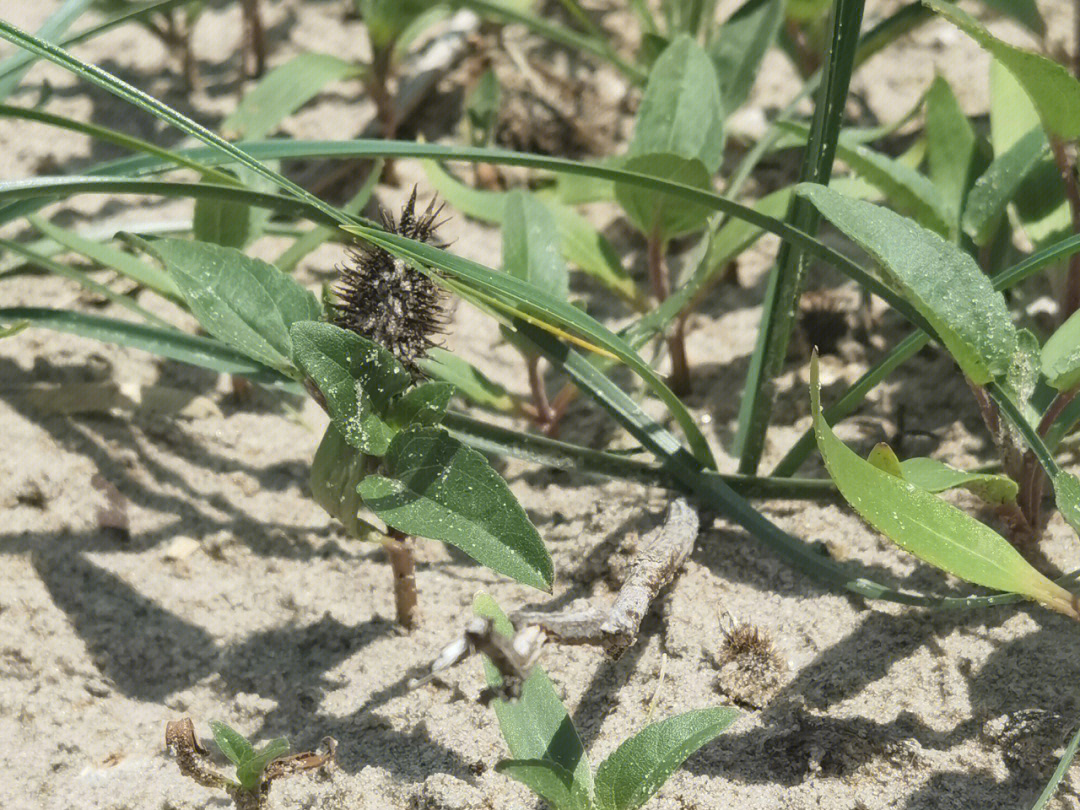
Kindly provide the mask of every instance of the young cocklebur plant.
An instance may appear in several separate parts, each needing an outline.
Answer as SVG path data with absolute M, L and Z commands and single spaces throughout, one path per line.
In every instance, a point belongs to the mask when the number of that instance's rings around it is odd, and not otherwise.
M 454 389 L 446 383 L 422 381 L 415 368 L 441 322 L 440 293 L 428 277 L 376 245 L 358 251 L 344 273 L 337 303 L 327 313 L 315 296 L 277 268 L 233 249 L 201 242 L 168 238 L 140 244 L 165 264 L 184 301 L 206 331 L 243 354 L 305 386 L 332 418 L 312 465 L 311 484 L 314 497 L 354 538 L 383 541 L 392 563 L 399 623 L 414 624 L 416 599 L 410 538 L 424 537 L 454 544 L 480 563 L 532 587 L 550 590 L 553 565 L 540 537 L 506 485 L 481 454 L 465 446 L 440 425 Z M 417 217 L 413 198 L 397 222 L 387 216 L 386 229 L 412 237 L 429 238 L 435 212 L 432 208 Z M 359 514 L 364 508 L 386 525 L 384 529 Z
M 691 754 L 726 730 L 738 718 L 738 711 L 723 706 L 687 712 L 649 725 L 625 741 L 593 772 L 578 734 L 550 679 L 539 665 L 525 674 L 518 697 L 496 698 L 491 702 L 513 759 L 500 761 L 495 769 L 527 785 L 556 810 L 634 810 L 644 805 Z M 480 593 L 473 606 L 476 613 L 492 621 L 494 631 L 508 638 L 515 636 L 513 627 L 491 597 Z M 490 660 L 484 660 L 489 689 L 497 691 L 503 687 L 504 676 Z

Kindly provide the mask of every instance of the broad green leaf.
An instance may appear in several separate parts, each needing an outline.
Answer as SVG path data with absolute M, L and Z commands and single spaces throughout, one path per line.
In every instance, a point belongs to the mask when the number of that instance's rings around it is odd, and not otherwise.
M 133 281 L 167 297 L 179 300 L 181 296 L 178 287 L 169 275 L 156 267 L 110 244 L 87 238 L 67 229 L 59 227 L 39 217 L 27 217 L 33 226 L 60 245 L 87 257 L 104 266 L 115 270 Z
M 747 0 L 728 18 L 707 48 L 708 53 L 713 62 L 718 77 L 723 111 L 727 115 L 740 107 L 747 98 L 765 54 L 775 41 L 784 17 L 784 0 Z
M 811 362 L 811 409 L 817 443 L 829 474 L 845 499 L 866 522 L 900 547 L 929 563 L 967 581 L 1001 591 L 1020 593 L 1066 615 L 1080 618 L 1073 595 L 1039 573 L 1000 535 L 965 513 L 917 486 L 881 470 L 862 459 L 838 439 L 822 416 L 818 378 L 818 362 L 815 354 Z
M 288 329 L 295 322 L 315 320 L 322 316 L 322 308 L 313 294 L 271 265 L 233 249 L 205 243 L 165 237 L 142 245 L 161 260 L 180 290 L 192 313 L 207 332 L 260 362 L 288 374 L 292 371 L 292 344 Z
M 913 484 L 931 493 L 937 493 L 959 487 L 967 490 L 989 504 L 1000 505 L 1015 501 L 1019 489 L 1016 483 L 1006 475 L 969 472 L 954 468 L 934 459 L 923 457 L 914 457 L 899 463 L 903 478 Z
M 377 533 L 373 526 L 358 517 L 363 502 L 356 489 L 368 471 L 368 457 L 347 442 L 335 424 L 330 422 L 313 458 L 309 476 L 309 482 L 314 500 L 343 525 L 349 535 L 359 539 L 376 539 Z
M 193 221 L 193 236 L 197 241 L 216 244 L 225 247 L 241 249 L 249 242 L 252 236 L 252 209 L 249 205 L 239 202 L 208 198 L 200 198 L 195 201 Z
M 688 35 L 680 35 L 674 39 L 653 65 L 638 113 L 634 136 L 627 153 L 631 157 L 658 154 L 669 154 L 685 160 L 699 159 L 708 177 L 717 170 L 723 153 L 723 110 L 716 70 L 706 52 Z
M 505 271 L 550 295 L 564 300 L 569 298 L 568 272 L 557 242 L 555 217 L 543 203 L 527 193 L 517 190 L 509 194 L 505 205 L 503 221 L 503 266 Z
M 1035 0 L 981 0 L 983 4 L 1003 14 L 1011 17 L 1026 27 L 1035 34 L 1041 37 L 1046 35 L 1046 26 Z
M 914 169 L 898 160 L 880 153 L 862 144 L 847 132 L 842 132 L 837 140 L 837 156 L 846 162 L 856 174 L 881 191 L 897 210 L 912 217 L 923 226 L 943 236 L 949 235 L 952 228 L 950 211 L 941 191 L 931 180 Z M 810 132 L 806 126 L 783 121 L 779 126 L 804 136 Z
M 455 392 L 454 386 L 446 382 L 427 382 L 413 388 L 393 403 L 390 413 L 390 421 L 400 429 L 433 426 L 442 422 L 446 414 L 449 403 Z
M 1069 391 L 1080 384 L 1080 310 L 1069 317 L 1046 342 L 1041 351 L 1041 364 L 1042 372 L 1051 386 L 1060 391 Z
M 348 443 L 367 455 L 380 456 L 386 453 L 396 431 L 387 421 L 392 399 L 404 391 L 411 381 L 410 375 L 385 348 L 361 336 L 328 323 L 312 321 L 295 323 L 292 329 L 295 362 L 315 383 L 324 396 L 329 414 Z
M 516 408 L 514 398 L 499 384 L 491 380 L 468 362 L 451 353 L 439 348 L 433 348 L 426 357 L 419 361 L 420 368 L 428 375 L 452 384 L 462 396 L 482 407 L 504 413 L 514 412 Z
M 683 763 L 688 757 L 728 728 L 738 718 L 738 712 L 725 706 L 687 712 L 650 725 L 622 743 L 597 769 L 595 789 L 597 810 L 635 810 L 643 805 Z
M 555 810 L 591 810 L 591 805 L 583 787 L 574 782 L 573 774 L 554 762 L 542 759 L 524 760 L 501 760 L 496 766 L 495 770 L 524 784 L 545 801 Z
M 238 766 L 255 755 L 255 750 L 247 739 L 223 722 L 211 721 L 210 726 L 215 743 L 221 751 L 234 765 Z
M 1031 130 L 1005 152 L 994 159 L 981 176 L 977 179 L 968 196 L 963 216 L 963 229 L 978 246 L 985 246 L 993 236 L 1008 204 L 1012 201 L 1026 179 L 1030 177 L 1033 170 L 1045 160 L 1049 151 L 1049 145 L 1040 127 Z
M 942 76 L 936 76 L 926 96 L 926 129 L 929 176 L 940 193 L 949 217 L 949 234 L 955 240 L 960 232 L 960 220 L 971 183 L 980 167 L 979 143 L 971 123 L 961 108 L 949 83 Z
M 930 324 L 965 374 L 978 385 L 1004 375 L 1008 370 L 1017 346 L 1017 335 L 1003 298 L 972 258 L 951 243 L 895 213 L 869 203 L 850 199 L 821 186 L 800 183 L 796 192 L 807 199 L 835 226 L 876 260 L 889 281 Z
M 358 6 L 374 50 L 379 51 L 391 46 L 394 42 L 408 27 L 414 18 L 424 12 L 431 4 L 431 0 L 358 0 Z
M 924 0 L 925 4 L 969 35 L 1012 73 L 1028 93 L 1047 131 L 1065 140 L 1074 140 L 1080 137 L 1080 84 L 1065 67 L 1043 56 L 1008 44 L 991 35 L 979 22 L 956 6 L 944 0 Z
M 573 783 L 583 787 L 586 794 L 591 796 L 593 791 L 592 769 L 579 736 L 566 709 L 542 667 L 537 665 L 523 686 L 519 701 L 509 702 L 498 699 L 491 701 L 502 733 L 513 758 L 517 760 L 541 760 L 552 763 L 571 774 Z M 514 628 L 494 600 L 485 593 L 478 593 L 473 606 L 475 614 L 494 620 L 496 631 L 506 636 L 513 636 Z M 501 677 L 496 669 L 485 659 L 484 668 L 488 685 L 494 688 L 502 685 Z
M 1058 470 L 1051 477 L 1055 495 L 1055 504 L 1065 520 L 1074 530 L 1080 533 L 1080 480 L 1074 474 Z
M 261 780 L 261 776 L 267 765 L 274 760 L 287 754 L 290 749 L 288 741 L 284 738 L 278 738 L 268 743 L 251 757 L 245 760 L 237 767 L 236 772 L 237 779 L 246 790 L 253 790 L 257 788 Z
M 358 76 L 363 72 L 360 66 L 330 54 L 309 52 L 300 54 L 266 74 L 254 89 L 247 93 L 234 110 L 221 124 L 221 130 L 236 139 L 258 139 L 270 134 L 280 122 L 302 107 L 331 83 Z
M 452 544 L 486 567 L 538 589 L 550 591 L 553 573 L 552 562 L 539 535 L 505 483 L 481 454 L 467 447 L 439 427 L 409 429 L 394 436 L 384 460 L 385 476 L 372 475 L 364 479 L 358 488 L 366 505 L 388 525 L 405 533 Z
M 664 241 L 690 233 L 703 227 L 710 213 L 704 206 L 670 195 L 626 183 L 616 183 L 614 196 L 635 226 L 648 238 L 654 234 Z M 623 169 L 706 190 L 710 187 L 710 178 L 705 166 L 698 159 L 688 159 L 669 153 L 652 153 L 632 157 L 622 165 Z

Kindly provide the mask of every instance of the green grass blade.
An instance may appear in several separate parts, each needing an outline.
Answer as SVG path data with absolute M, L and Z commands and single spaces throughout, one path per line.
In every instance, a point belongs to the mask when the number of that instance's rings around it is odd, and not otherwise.
M 27 307 L 0 308 L 0 323 L 14 323 L 27 320 L 34 327 L 46 328 L 100 341 L 139 349 L 171 359 L 223 373 L 241 375 L 263 384 L 281 385 L 290 382 L 281 374 L 248 358 L 215 340 L 186 334 L 173 328 L 166 329 L 99 316 L 65 310 Z M 287 386 L 290 390 L 303 391 L 298 385 Z
M 346 222 L 351 221 L 334 208 L 278 173 L 273 171 L 212 132 L 154 98 L 101 69 L 76 58 L 60 48 L 31 35 L 0 19 L 0 37 L 65 69 L 165 121 L 185 133 L 205 143 L 295 196 L 332 220 Z
M 1056 792 L 1059 785 L 1069 768 L 1080 746 L 1080 728 L 1078 728 L 1069 742 L 1046 786 L 1030 810 L 1043 810 L 1047 805 Z
M 36 34 L 43 40 L 54 41 L 62 36 L 72 23 L 92 4 L 94 0 L 68 0 L 46 20 Z M 34 60 L 18 53 L 0 62 L 0 99 L 5 99 L 15 91 L 26 72 L 31 66 Z
M 751 358 L 740 407 L 736 449 L 740 457 L 738 472 L 749 475 L 757 471 L 763 449 L 774 397 L 773 379 L 781 369 L 786 353 L 802 283 L 805 255 L 800 246 L 785 241 L 780 247 L 767 290 L 757 344 Z M 823 75 L 821 93 L 816 105 L 809 140 L 800 172 L 800 181 L 828 184 L 830 177 L 859 38 L 859 29 L 862 21 L 864 0 L 836 0 L 832 13 L 832 35 Z M 791 205 L 786 222 L 811 237 L 816 230 L 819 214 L 806 200 L 796 199 Z

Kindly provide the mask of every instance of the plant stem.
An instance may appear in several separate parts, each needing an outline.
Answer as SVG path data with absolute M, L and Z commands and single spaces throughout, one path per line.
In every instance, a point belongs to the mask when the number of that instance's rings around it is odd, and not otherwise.
M 1050 139 L 1054 159 L 1063 181 L 1071 215 L 1073 233 L 1080 233 L 1080 189 L 1078 189 L 1075 168 L 1066 151 L 1064 142 L 1057 136 L 1052 135 Z M 1065 320 L 1080 307 L 1080 256 L 1074 254 L 1070 259 L 1065 292 L 1061 304 L 1061 321 Z
M 390 529 L 387 539 L 384 543 L 394 578 L 394 587 L 397 623 L 408 630 L 415 627 L 417 619 L 416 611 L 418 600 L 415 573 L 415 563 L 412 545 L 412 538 L 394 529 Z
M 265 71 L 266 53 L 265 33 L 259 6 L 259 0 L 242 0 L 243 32 L 244 41 L 242 50 L 243 72 L 250 77 L 261 77 Z
M 537 354 L 530 354 L 526 360 L 530 388 L 532 395 L 532 400 L 536 411 L 535 418 L 540 427 L 549 433 L 557 428 L 557 417 L 549 402 L 544 379 L 539 367 L 541 357 Z
M 665 337 L 672 365 L 672 373 L 668 383 L 675 394 L 681 396 L 686 395 L 691 390 L 688 363 L 685 350 L 685 319 L 677 318 L 674 329 Z M 666 241 L 662 237 L 657 226 L 650 234 L 647 240 L 647 248 L 649 272 L 653 294 L 659 303 L 663 303 L 671 293 L 670 271 L 665 254 Z

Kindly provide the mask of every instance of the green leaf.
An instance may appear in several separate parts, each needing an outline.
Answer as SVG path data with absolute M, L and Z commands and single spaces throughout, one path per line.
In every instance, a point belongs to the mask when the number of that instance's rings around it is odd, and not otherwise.
M 501 101 L 501 89 L 495 71 L 489 68 L 481 76 L 467 97 L 465 109 L 472 135 L 471 139 L 474 145 L 485 145 L 491 142 Z
M 1060 391 L 1068 391 L 1080 384 L 1080 310 L 1069 317 L 1046 342 L 1041 351 L 1041 364 L 1042 372 L 1051 386 Z
M 262 773 L 270 762 L 287 754 L 290 749 L 288 741 L 284 738 L 278 738 L 268 743 L 251 757 L 245 760 L 237 767 L 236 772 L 237 779 L 245 790 L 252 791 L 258 787 L 261 780 Z
M 932 493 L 937 493 L 956 488 L 964 488 L 991 505 L 1001 505 L 1015 501 L 1018 490 L 1017 483 L 1005 475 L 969 472 L 954 468 L 934 459 L 922 457 L 914 457 L 900 463 L 901 474 L 904 479 L 918 487 Z
M 360 66 L 330 54 L 309 52 L 300 54 L 266 74 L 254 89 L 247 93 L 234 110 L 221 124 L 221 130 L 232 138 L 258 139 L 270 134 L 280 122 L 302 107 L 331 83 L 358 76 L 364 71 Z
M 379 51 L 391 46 L 398 37 L 404 32 L 415 17 L 427 10 L 432 0 L 359 0 L 358 6 L 374 50 Z
M 386 453 L 396 432 L 387 420 L 393 398 L 404 391 L 411 381 L 410 375 L 385 348 L 361 336 L 328 323 L 312 321 L 294 323 L 291 331 L 295 360 L 302 370 L 312 379 L 324 396 L 329 414 L 347 442 L 367 455 L 381 456 Z
M 837 156 L 846 162 L 856 174 L 881 191 L 897 210 L 912 217 L 925 227 L 943 236 L 948 236 L 954 228 L 948 206 L 941 192 L 930 179 L 898 160 L 880 153 L 864 145 L 850 132 L 841 132 L 837 142 Z M 806 135 L 809 131 L 807 127 L 789 122 L 780 122 L 783 129 Z
M 542 667 L 537 665 L 523 686 L 520 699 L 512 702 L 496 699 L 491 702 L 502 733 L 514 760 L 540 760 L 551 763 L 572 775 L 573 784 L 582 788 L 585 794 L 591 796 L 593 791 L 593 777 L 590 764 L 579 736 L 566 709 Z M 481 592 L 475 598 L 473 607 L 476 614 L 493 620 L 497 632 L 509 637 L 514 635 L 514 627 L 490 596 Z M 502 685 L 501 677 L 496 669 L 485 659 L 484 668 L 488 685 L 494 688 Z
M 903 471 L 899 460 L 895 453 L 889 445 L 883 442 L 878 442 L 867 456 L 867 462 L 882 471 L 899 478 L 904 478 Z
M 499 761 L 494 769 L 499 773 L 504 774 L 524 784 L 544 800 L 555 810 L 591 810 L 591 805 L 583 787 L 574 782 L 572 774 L 564 768 L 552 761 L 540 759 L 526 760 L 515 759 Z
M 139 349 L 178 361 L 224 373 L 242 375 L 260 382 L 281 384 L 287 381 L 280 373 L 256 362 L 227 345 L 216 340 L 186 334 L 174 329 L 166 329 L 100 316 L 59 309 L 17 307 L 0 309 L 0 322 L 13 323 L 28 321 L 31 325 Z
M 390 526 L 407 534 L 446 542 L 459 548 L 482 565 L 532 587 L 550 592 L 553 573 L 552 562 L 539 535 L 505 483 L 482 455 L 464 445 L 440 428 L 413 428 L 397 434 L 391 442 L 384 461 L 385 476 L 370 475 L 360 484 L 359 491 L 368 507 Z
M 1080 618 L 1071 594 L 1039 573 L 1000 535 L 960 510 L 920 488 L 881 470 L 862 459 L 839 440 L 822 417 L 816 354 L 811 361 L 811 409 L 817 443 L 829 474 L 845 499 L 866 522 L 909 553 L 964 580 L 1001 591 L 1020 593 L 1066 615 Z
M 650 725 L 622 743 L 597 769 L 595 790 L 598 810 L 635 810 L 643 805 L 683 763 L 688 757 L 728 728 L 738 716 L 738 712 L 725 706 L 687 712 Z
M 255 755 L 255 750 L 247 739 L 223 722 L 211 721 L 210 726 L 215 743 L 222 752 L 234 765 L 238 766 Z
M 667 407 L 686 435 L 691 451 L 706 466 L 715 469 L 715 462 L 707 441 L 685 406 L 630 346 L 597 321 L 568 303 L 552 297 L 506 274 L 496 273 L 478 264 L 422 243 L 376 229 L 362 226 L 350 226 L 345 229 L 412 261 L 420 268 L 435 267 L 442 271 L 467 292 L 483 295 L 485 299 L 511 309 L 514 316 L 533 319 L 533 322 L 568 330 L 580 338 L 616 356 L 635 372 Z
M 941 195 L 944 206 L 949 215 L 949 235 L 955 240 L 960 232 L 960 219 L 972 181 L 978 168 L 978 140 L 970 122 L 962 110 L 950 85 L 943 77 L 937 75 L 926 96 L 926 120 L 927 154 L 930 178 Z
M 66 0 L 58 9 L 51 14 L 37 32 L 37 37 L 47 41 L 55 41 L 61 37 L 75 20 L 93 4 L 94 0 Z M 0 64 L 0 100 L 5 99 L 14 92 L 34 60 L 28 54 L 19 52 L 8 57 Z
M 193 236 L 198 241 L 239 249 L 243 248 L 252 238 L 252 210 L 250 206 L 240 202 L 208 198 L 200 198 L 195 201 L 193 221 Z
M 503 223 L 503 266 L 505 271 L 551 296 L 566 300 L 569 296 L 568 272 L 556 239 L 556 220 L 547 207 L 533 196 L 518 190 L 509 194 L 505 205 Z
M 1065 67 L 1043 56 L 1008 44 L 991 35 L 978 21 L 954 5 L 943 0 L 924 0 L 925 4 L 969 35 L 1012 73 L 1028 93 L 1047 131 L 1065 140 L 1074 140 L 1080 137 L 1080 84 Z
M 158 257 L 168 270 L 193 314 L 207 332 L 258 361 L 287 374 L 292 373 L 292 344 L 288 329 L 295 322 L 315 320 L 321 317 L 322 309 L 317 299 L 290 277 L 263 261 L 249 257 L 237 250 L 206 243 L 170 238 L 143 243 L 144 248 Z
M 433 426 L 441 423 L 445 417 L 449 403 L 455 392 L 454 386 L 446 382 L 428 382 L 417 386 L 393 403 L 390 413 L 390 421 L 401 429 Z
M 699 159 L 708 177 L 717 170 L 723 153 L 723 110 L 716 70 L 708 55 L 689 35 L 680 35 L 674 39 L 653 65 L 638 113 L 634 136 L 627 153 L 630 157 L 657 154 L 669 154 L 685 160 Z
M 357 488 L 368 471 L 368 457 L 347 442 L 335 424 L 330 422 L 314 456 L 309 475 L 309 483 L 314 500 L 343 525 L 349 535 L 359 539 L 368 539 L 373 535 L 378 536 L 375 528 L 358 516 L 363 503 Z
M 418 364 L 427 375 L 444 381 L 453 385 L 461 395 L 481 407 L 504 413 L 514 412 L 516 408 L 514 399 L 504 387 L 493 381 L 469 363 L 453 354 L 437 347 L 429 352 L 427 357 L 420 360 Z
M 746 100 L 765 54 L 775 41 L 784 17 L 784 0 L 747 0 L 725 22 L 714 39 L 707 47 L 708 53 L 713 62 L 718 77 L 723 111 L 728 114 L 740 107 Z
M 703 227 L 709 215 L 709 210 L 703 206 L 672 195 L 662 194 L 629 183 L 616 183 L 614 196 L 635 226 L 646 236 L 656 235 L 664 241 L 693 232 Z M 656 153 L 635 156 L 624 162 L 622 169 L 706 190 L 710 184 L 710 176 L 704 165 L 698 159 L 687 159 L 673 154 Z
M 1002 376 L 1008 371 L 1017 345 L 1017 335 L 1003 298 L 972 258 L 951 243 L 895 213 L 870 203 L 849 199 L 821 186 L 800 183 L 796 192 L 812 203 L 822 215 L 876 260 L 888 279 L 929 323 L 966 375 L 978 385 Z
M 58 227 L 40 217 L 27 217 L 32 225 L 60 245 L 87 257 L 104 266 L 116 270 L 133 281 L 169 298 L 180 300 L 181 296 L 178 288 L 170 276 L 155 266 L 109 244 L 84 237 L 68 229 Z
M 11 337 L 24 330 L 32 324 L 29 320 L 18 320 L 12 322 L 10 326 L 0 327 L 0 339 Z
M 972 188 L 968 197 L 962 220 L 964 230 L 978 246 L 984 246 L 991 240 L 1007 206 L 1036 167 L 1046 159 L 1049 151 L 1049 145 L 1041 128 L 1034 128 L 1006 151 L 994 159 Z
M 1019 22 L 1035 34 L 1041 37 L 1046 35 L 1046 26 L 1035 0 L 982 0 L 983 4 Z

